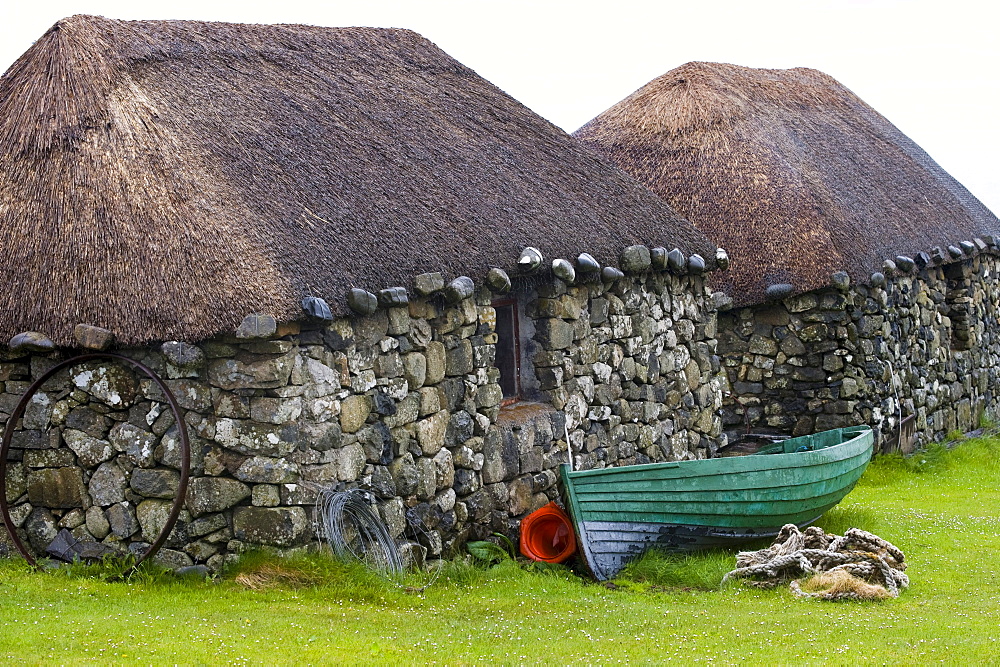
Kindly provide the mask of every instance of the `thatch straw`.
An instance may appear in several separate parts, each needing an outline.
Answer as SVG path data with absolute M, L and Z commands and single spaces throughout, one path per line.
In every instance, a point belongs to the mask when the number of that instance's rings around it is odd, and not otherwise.
M 575 135 L 652 189 L 732 255 L 731 271 L 714 276 L 739 305 L 760 302 L 768 284 L 790 283 L 800 292 L 826 285 L 832 272 L 847 270 L 855 280 L 866 280 L 887 258 L 924 251 L 1000 230 L 1000 223 L 990 211 L 899 130 L 831 77 L 811 69 L 770 70 L 711 63 L 688 63 L 656 79 L 579 129 Z
M 252 590 L 264 590 L 278 588 L 303 588 L 319 584 L 321 579 L 318 575 L 294 567 L 279 563 L 263 563 L 237 574 L 234 578 L 235 583 Z
M 235 328 L 247 313 L 264 312 L 283 320 L 297 318 L 304 295 L 323 296 L 337 313 L 346 313 L 345 294 L 352 285 L 372 290 L 411 283 L 413 275 L 430 270 L 481 278 L 491 265 L 512 266 L 524 245 L 538 246 L 548 258 L 589 252 L 605 264 L 615 262 L 620 249 L 632 243 L 670 244 L 711 257 L 715 247 L 644 188 L 416 34 L 405 30 L 242 25 L 192 22 L 126 22 L 79 15 L 59 22 L 14 64 L 0 83 L 0 341 L 22 330 L 40 330 L 61 344 L 71 344 L 74 325 L 82 322 L 111 329 L 124 344 L 166 339 L 194 340 Z

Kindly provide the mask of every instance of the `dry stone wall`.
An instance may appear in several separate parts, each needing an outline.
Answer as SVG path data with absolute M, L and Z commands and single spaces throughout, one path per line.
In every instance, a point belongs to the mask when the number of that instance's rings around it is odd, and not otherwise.
M 318 538 L 312 508 L 321 487 L 365 488 L 393 534 L 412 551 L 445 556 L 466 540 L 513 529 L 519 518 L 558 496 L 556 467 L 569 459 L 567 437 L 575 466 L 585 468 L 709 456 L 721 432 L 721 367 L 716 353 L 714 305 L 701 276 L 649 271 L 616 280 L 569 285 L 551 276 L 514 285 L 534 335 L 523 343 L 536 380 L 537 400 L 502 408 L 491 292 L 484 288 L 450 306 L 440 294 L 326 324 L 260 325 L 195 344 L 175 342 L 119 352 L 148 366 L 163 378 L 180 404 L 191 440 L 192 474 L 183 511 L 159 558 L 175 568 L 200 563 L 216 569 L 231 555 L 256 544 L 287 550 L 304 547 Z M 7 499 L 22 539 L 41 554 L 62 527 L 82 541 L 97 541 L 119 550 L 145 548 L 165 522 L 180 479 L 179 427 L 155 383 L 114 362 L 92 361 L 59 372 L 36 393 L 14 435 L 7 476 Z M 70 352 L 19 354 L 5 351 L 0 366 L 0 422 L 5 422 L 29 384 Z
M 994 416 L 1000 391 L 1000 353 L 998 259 L 994 252 L 984 252 L 966 260 L 888 273 L 883 284 L 833 287 L 754 307 L 730 310 L 719 315 L 720 351 L 730 384 L 723 415 L 730 438 L 745 431 L 747 421 L 753 429 L 768 428 L 797 435 L 848 425 L 870 424 L 876 428 L 883 443 L 894 433 L 901 416 L 915 415 L 916 446 L 943 439 L 950 431 L 975 429 L 982 414 Z

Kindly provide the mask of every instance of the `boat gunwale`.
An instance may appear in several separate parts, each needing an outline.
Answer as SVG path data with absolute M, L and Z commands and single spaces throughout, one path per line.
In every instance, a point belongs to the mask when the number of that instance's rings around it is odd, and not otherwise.
M 724 500 L 681 499 L 673 498 L 664 499 L 640 498 L 628 498 L 617 501 L 618 505 L 633 508 L 655 504 L 667 506 L 700 505 L 742 505 L 765 502 L 773 504 L 778 503 L 802 503 L 811 500 L 825 497 L 838 493 L 843 489 L 856 483 L 861 477 L 852 475 L 853 479 L 847 479 L 830 490 L 822 493 L 809 496 L 779 497 L 770 497 L 766 498 L 756 497 L 733 498 Z M 600 510 L 586 509 L 586 505 L 601 504 L 608 505 L 608 500 L 600 497 L 590 499 L 578 499 L 578 504 L 583 512 L 604 511 Z M 625 513 L 641 510 L 635 509 L 622 509 L 614 511 Z M 676 492 L 676 495 L 686 495 L 687 492 Z
M 809 468 L 863 456 L 867 449 L 869 460 L 875 439 L 871 428 L 864 428 L 851 438 L 830 446 L 808 451 L 693 460 L 652 463 L 585 470 L 567 470 L 568 477 L 576 484 L 601 483 L 609 481 L 597 478 L 616 476 L 631 476 L 643 472 L 667 472 L 662 479 L 690 476 L 708 477 L 717 475 L 750 473 L 768 471 L 778 468 Z M 853 430 L 861 427 L 846 427 L 837 431 Z M 562 464 L 561 468 L 569 468 L 568 464 Z
M 658 493 L 665 492 L 683 494 L 739 492 L 762 492 L 777 488 L 773 480 L 757 481 L 765 471 L 742 471 L 735 473 L 723 473 L 685 477 L 666 477 L 644 478 L 640 480 L 615 480 L 614 488 L 609 488 L 611 480 L 603 479 L 601 483 L 576 484 L 579 494 L 585 496 L 612 495 L 628 495 L 654 491 Z M 821 481 L 831 480 L 844 477 L 866 467 L 870 459 L 864 457 L 863 452 L 856 457 L 826 462 L 810 467 L 811 469 L 829 473 L 806 480 L 800 473 L 795 480 L 782 480 L 781 488 L 807 487 Z M 700 483 L 712 480 L 714 485 L 701 484 L 696 488 L 677 488 L 663 489 L 664 485 L 696 480 Z M 752 477 L 739 485 L 732 484 L 732 480 L 726 478 L 734 475 Z M 836 469 L 841 469 L 840 473 L 828 474 Z M 788 467 L 781 470 L 796 470 Z

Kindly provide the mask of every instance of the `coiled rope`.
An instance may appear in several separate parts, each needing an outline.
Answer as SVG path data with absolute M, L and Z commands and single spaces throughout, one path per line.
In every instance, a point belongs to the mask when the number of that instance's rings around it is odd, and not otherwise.
M 400 577 L 404 570 L 403 562 L 394 539 L 382 519 L 373 511 L 367 493 L 358 489 L 339 491 L 325 487 L 319 492 L 316 504 L 316 522 L 326 542 L 337 557 L 346 560 L 359 560 L 374 570 L 393 579 Z
M 811 527 L 802 532 L 793 523 L 783 526 L 771 547 L 753 552 L 740 552 L 737 556 L 737 567 L 723 577 L 723 583 L 731 578 L 745 579 L 749 584 L 768 589 L 791 579 L 790 588 L 796 596 L 831 600 L 848 599 L 874 599 L 898 596 L 909 584 L 903 553 L 889 542 L 871 533 L 852 527 L 842 536 L 827 534 L 819 527 Z M 814 575 L 805 586 L 815 590 L 804 590 L 800 582 L 793 579 L 807 575 Z

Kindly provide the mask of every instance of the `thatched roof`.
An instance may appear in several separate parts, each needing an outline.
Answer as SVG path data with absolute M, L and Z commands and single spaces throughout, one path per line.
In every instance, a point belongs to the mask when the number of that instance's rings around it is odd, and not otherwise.
M 666 244 L 710 256 L 715 247 L 646 189 L 418 35 L 406 30 L 243 25 L 179 21 L 129 22 L 80 15 L 56 23 L 0 80 L 0 341 L 22 330 L 40 330 L 61 344 L 71 344 L 74 324 L 87 323 L 111 329 L 125 344 L 167 339 L 194 340 L 235 328 L 248 313 L 263 312 L 288 321 L 301 315 L 301 299 L 308 295 L 326 298 L 337 313 L 346 313 L 345 294 L 354 285 L 372 291 L 396 285 L 410 287 L 414 275 L 431 270 L 481 279 L 490 266 L 512 267 L 524 245 L 538 246 L 548 259 L 590 252 L 603 263 L 615 263 L 620 249 L 632 243 Z
M 652 189 L 732 255 L 732 269 L 714 277 L 739 305 L 761 302 L 768 284 L 791 283 L 800 292 L 827 285 L 832 272 L 847 271 L 855 281 L 865 281 L 888 259 L 999 232 L 1000 224 L 990 211 L 898 129 L 831 77 L 812 69 L 769 70 L 710 63 L 689 63 L 657 78 L 579 129 L 575 135 Z

